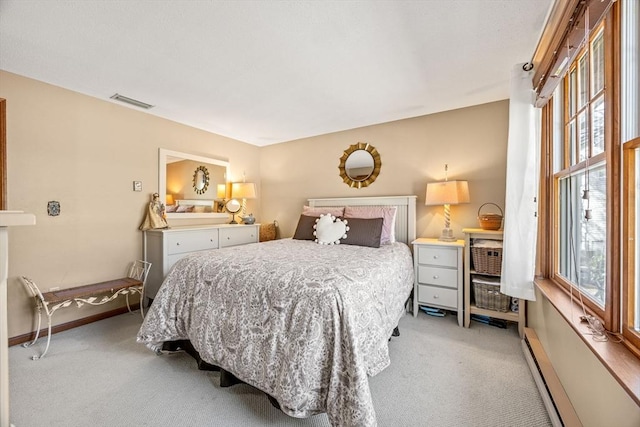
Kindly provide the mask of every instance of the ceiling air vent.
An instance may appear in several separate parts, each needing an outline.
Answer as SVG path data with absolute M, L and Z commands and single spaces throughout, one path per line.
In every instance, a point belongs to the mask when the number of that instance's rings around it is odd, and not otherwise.
M 153 105 L 142 102 L 116 93 L 109 98 L 122 102 L 127 103 L 134 106 L 145 109 L 150 109 L 154 107 Z

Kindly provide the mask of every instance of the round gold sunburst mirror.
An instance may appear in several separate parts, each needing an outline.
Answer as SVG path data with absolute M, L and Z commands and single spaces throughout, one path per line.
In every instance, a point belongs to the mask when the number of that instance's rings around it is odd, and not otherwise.
M 205 166 L 199 166 L 195 171 L 193 177 L 193 187 L 194 191 L 198 194 L 202 194 L 206 192 L 208 188 L 209 182 L 209 172 Z
M 345 151 L 340 159 L 339 170 L 344 183 L 353 188 L 359 188 L 366 187 L 375 181 L 381 169 L 381 160 L 380 155 L 375 147 L 367 143 L 358 142 L 352 145 Z

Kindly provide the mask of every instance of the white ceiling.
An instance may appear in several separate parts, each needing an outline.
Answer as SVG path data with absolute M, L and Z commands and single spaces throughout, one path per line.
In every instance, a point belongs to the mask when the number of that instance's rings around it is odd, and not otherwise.
M 509 76 L 513 65 L 530 61 L 553 0 L 304 1 L 231 1 L 169 0 L 159 1 L 79 0 L 0 0 L 0 69 L 12 72 L 113 102 L 109 97 L 116 93 L 154 105 L 149 113 L 259 146 L 506 99 L 509 95 Z

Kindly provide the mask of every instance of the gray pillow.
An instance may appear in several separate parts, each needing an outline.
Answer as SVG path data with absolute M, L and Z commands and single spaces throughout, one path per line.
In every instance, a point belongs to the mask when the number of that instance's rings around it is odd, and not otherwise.
M 340 244 L 346 244 L 370 247 L 379 248 L 380 244 L 383 224 L 383 218 L 373 218 L 369 219 L 357 218 L 346 218 L 348 229 L 346 238 L 340 240 Z
M 294 234 L 293 239 L 304 240 L 315 240 L 315 236 L 313 235 L 314 229 L 313 227 L 318 217 L 311 216 L 301 215 Z

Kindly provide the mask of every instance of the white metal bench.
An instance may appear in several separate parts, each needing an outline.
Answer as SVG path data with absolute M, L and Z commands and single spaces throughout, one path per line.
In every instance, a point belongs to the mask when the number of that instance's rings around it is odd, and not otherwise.
M 46 349 L 39 355 L 33 355 L 32 359 L 37 360 L 45 356 L 49 348 L 51 336 L 52 325 L 51 320 L 52 316 L 58 309 L 71 306 L 75 302 L 78 308 L 85 304 L 100 305 L 110 302 L 120 296 L 125 294 L 127 307 L 130 313 L 129 295 L 136 293 L 140 295 L 140 313 L 144 317 L 143 305 L 144 301 L 144 287 L 151 263 L 139 260 L 134 262 L 130 268 L 128 277 L 93 284 L 42 293 L 34 281 L 24 276 L 19 277 L 34 299 L 35 309 L 38 316 L 36 334 L 33 341 L 23 344 L 24 347 L 29 347 L 36 343 L 39 337 L 41 324 L 42 310 L 47 315 L 48 331 Z

